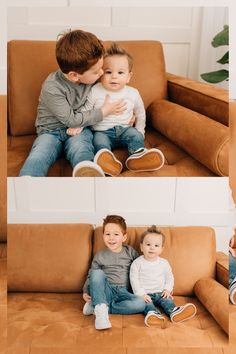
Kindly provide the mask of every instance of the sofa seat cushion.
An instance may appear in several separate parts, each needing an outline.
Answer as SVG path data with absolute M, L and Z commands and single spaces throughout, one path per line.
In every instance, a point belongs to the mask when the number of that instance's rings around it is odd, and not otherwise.
M 147 148 L 159 148 L 163 153 L 166 159 L 165 164 L 160 170 L 152 172 L 143 172 L 135 173 L 127 170 L 125 166 L 125 161 L 128 156 L 127 149 L 117 149 L 113 151 L 117 157 L 123 164 L 124 168 L 121 176 L 128 177 L 143 177 L 148 176 L 152 177 L 159 176 L 212 176 L 215 174 L 193 158 L 161 134 L 156 131 L 148 129 L 146 133 L 146 137 L 145 144 Z M 8 176 L 13 177 L 18 176 L 20 170 L 29 153 L 36 135 L 28 135 L 26 136 L 20 136 L 14 137 L 10 136 L 8 140 Z M 72 175 L 72 169 L 68 161 L 62 156 L 51 168 L 48 175 L 52 177 L 62 176 L 69 177 Z
M 112 330 L 106 331 L 96 331 L 94 327 L 94 316 L 84 316 L 82 313 L 83 302 L 81 294 L 17 293 L 10 293 L 8 303 L 8 330 L 9 350 L 24 348 L 52 347 L 53 348 L 73 348 L 78 347 L 82 353 L 84 347 L 109 348 L 119 348 L 150 347 L 154 348 L 165 347 L 221 347 L 227 345 L 227 337 L 224 332 L 196 298 L 180 297 L 175 297 L 176 304 L 179 305 L 191 301 L 197 306 L 197 315 L 192 319 L 183 323 L 173 324 L 167 319 L 165 329 L 151 328 L 145 327 L 143 314 L 125 316 L 119 315 L 111 315 Z

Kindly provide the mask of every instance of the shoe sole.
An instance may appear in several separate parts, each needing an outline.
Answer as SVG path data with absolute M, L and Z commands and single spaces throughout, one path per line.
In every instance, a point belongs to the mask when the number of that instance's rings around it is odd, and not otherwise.
M 146 320 L 146 325 L 149 327 L 154 327 L 165 328 L 165 319 L 163 318 L 164 319 L 158 318 L 158 317 L 154 315 L 150 315 L 148 318 L 147 322 Z
M 147 151 L 146 153 L 140 156 L 132 156 L 126 160 L 126 165 L 129 170 L 135 172 L 155 171 L 161 168 L 164 164 L 164 156 L 161 151 Z M 144 166 L 145 163 L 145 168 Z
M 118 176 L 121 172 L 123 167 L 121 162 L 115 158 L 114 154 L 108 150 L 109 151 L 101 151 L 101 153 L 98 152 L 95 157 L 94 162 L 101 167 L 105 174 L 114 177 Z
M 109 326 L 103 327 L 97 327 L 95 324 L 95 329 L 98 330 L 104 330 L 108 329 L 112 327 L 111 323 Z
M 182 322 L 191 318 L 195 316 L 196 312 L 196 307 L 194 305 L 190 305 L 186 307 L 185 306 L 184 310 L 179 313 L 178 313 L 171 318 L 171 321 L 175 323 Z
M 99 171 L 92 167 L 86 166 L 87 167 L 82 167 L 77 170 L 74 174 L 73 177 L 104 177 Z

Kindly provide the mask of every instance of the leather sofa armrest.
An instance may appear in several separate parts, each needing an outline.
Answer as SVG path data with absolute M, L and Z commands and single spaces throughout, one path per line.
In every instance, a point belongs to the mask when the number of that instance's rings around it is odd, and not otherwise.
M 228 289 L 229 277 L 229 256 L 222 252 L 217 252 L 216 263 L 216 280 L 221 284 Z
M 228 90 L 215 86 L 179 76 L 168 73 L 167 72 L 168 94 L 169 100 L 173 102 L 209 117 L 225 125 L 228 125 L 229 121 L 228 115 L 229 111 L 228 103 L 229 99 L 228 94 Z
M 196 282 L 194 288 L 194 292 L 198 299 L 211 314 L 212 316 L 220 326 L 227 334 L 229 330 L 228 327 L 228 290 L 214 279 L 210 278 L 202 278 Z
M 7 113 L 7 97 L 0 94 L 0 241 L 6 241 L 7 235 L 7 225 L 6 198 L 7 200 L 6 191 L 6 179 L 7 159 L 7 155 L 6 151 L 7 147 L 6 138 Z
M 185 151 L 195 159 L 201 163 L 217 175 L 224 176 L 228 176 L 228 162 L 229 140 L 229 128 L 226 126 L 204 115 L 170 101 L 161 99 L 157 99 L 148 106 L 147 111 L 147 123 L 149 124 Z

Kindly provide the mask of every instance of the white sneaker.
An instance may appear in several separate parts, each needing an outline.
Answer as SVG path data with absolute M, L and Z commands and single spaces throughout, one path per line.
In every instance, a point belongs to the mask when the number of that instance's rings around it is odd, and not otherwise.
M 83 314 L 86 315 L 90 315 L 94 314 L 94 308 L 91 302 L 90 300 L 90 302 L 86 302 L 83 308 Z
M 155 326 L 156 327 L 164 328 L 165 322 L 165 317 L 159 313 L 155 311 L 149 311 L 145 317 L 144 321 L 146 326 L 151 327 Z
M 236 305 L 236 279 L 234 279 L 234 280 L 231 284 L 229 290 L 229 294 L 230 300 L 232 304 Z
M 74 177 L 105 177 L 105 175 L 103 171 L 100 166 L 99 166 L 95 163 L 91 161 L 84 161 L 80 162 L 74 167 L 72 175 Z
M 109 319 L 108 311 L 108 307 L 107 305 L 103 303 L 104 304 L 99 304 L 95 306 L 94 310 L 95 318 L 95 327 L 97 330 L 101 330 L 110 328 L 112 327 L 110 322 Z
M 196 308 L 194 304 L 190 303 L 188 303 L 184 305 L 179 307 L 176 307 L 173 311 L 170 316 L 171 321 L 175 323 L 180 322 L 182 322 L 191 318 L 195 316 L 196 312 Z

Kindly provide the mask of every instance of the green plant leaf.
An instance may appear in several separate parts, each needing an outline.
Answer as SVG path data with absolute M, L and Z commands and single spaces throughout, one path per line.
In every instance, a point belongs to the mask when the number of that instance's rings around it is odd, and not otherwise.
M 216 35 L 213 39 L 211 43 L 214 48 L 225 45 L 228 45 L 229 43 L 229 27 L 228 25 L 224 25 L 224 29 Z
M 228 79 L 229 75 L 229 74 L 228 70 L 217 70 L 219 71 L 208 72 L 210 73 L 205 73 L 201 74 L 201 78 L 207 82 L 212 83 L 218 83 Z
M 223 56 L 222 58 L 217 61 L 217 63 L 224 64 L 228 64 L 229 62 L 229 51 L 227 51 Z

